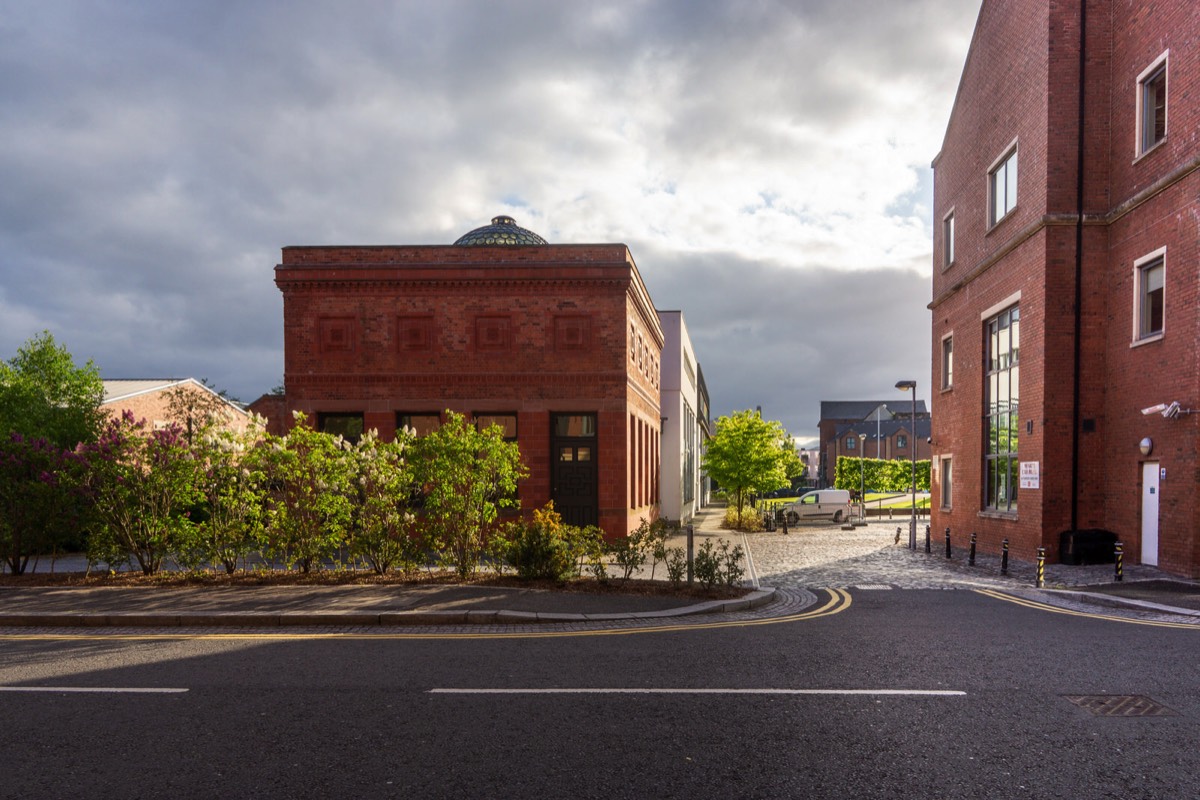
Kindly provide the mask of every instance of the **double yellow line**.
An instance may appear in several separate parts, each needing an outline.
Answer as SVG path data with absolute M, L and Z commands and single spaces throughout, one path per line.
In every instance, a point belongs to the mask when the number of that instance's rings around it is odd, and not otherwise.
M 1200 630 L 1200 624 L 1193 624 L 1139 619 L 1108 614 L 1073 610 L 989 589 L 976 589 L 977 593 L 995 599 L 1029 608 L 1058 614 L 1147 626 L 1195 630 Z
M 668 633 L 808 621 L 837 614 L 849 608 L 852 602 L 849 592 L 843 589 L 824 589 L 829 598 L 820 606 L 794 614 L 770 618 L 691 623 L 681 621 L 675 624 L 577 630 L 542 630 L 515 632 L 479 632 L 459 631 L 421 632 L 412 630 L 390 633 L 194 633 L 98 634 L 93 632 L 74 634 L 69 633 L 0 635 L 0 641 L 80 641 L 213 640 L 236 641 L 263 640 L 275 641 L 300 640 L 460 640 L 536 639 L 594 636 L 613 636 L 655 633 Z M 551 622 L 546 627 L 557 627 Z

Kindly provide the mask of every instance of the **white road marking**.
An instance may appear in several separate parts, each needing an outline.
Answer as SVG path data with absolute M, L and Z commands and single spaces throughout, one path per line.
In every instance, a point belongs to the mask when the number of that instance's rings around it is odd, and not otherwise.
M 185 693 L 190 690 L 186 688 L 130 687 L 82 687 L 60 686 L 0 686 L 0 692 L 53 693 L 123 693 L 146 694 L 168 694 Z
M 863 689 L 748 689 L 726 688 L 519 688 L 515 689 L 493 688 L 433 688 L 427 693 L 436 694 L 628 694 L 716 694 L 743 695 L 820 695 L 843 696 L 908 696 L 953 697 L 966 696 L 966 692 L 954 690 Z

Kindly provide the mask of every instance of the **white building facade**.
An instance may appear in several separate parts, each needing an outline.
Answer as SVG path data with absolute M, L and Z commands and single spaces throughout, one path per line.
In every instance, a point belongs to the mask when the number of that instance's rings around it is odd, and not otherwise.
M 707 395 L 703 399 L 704 411 L 702 415 L 699 366 L 682 311 L 659 311 L 658 316 L 665 340 L 661 362 L 662 454 L 660 489 L 660 514 L 669 520 L 685 522 L 695 515 L 703 501 L 703 485 L 701 473 L 701 458 L 704 440 L 702 418 L 707 416 Z

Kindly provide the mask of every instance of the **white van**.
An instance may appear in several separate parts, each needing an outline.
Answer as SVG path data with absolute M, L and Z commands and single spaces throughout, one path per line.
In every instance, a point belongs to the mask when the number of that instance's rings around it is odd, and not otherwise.
M 848 490 L 823 489 L 806 493 L 783 509 L 788 523 L 793 524 L 804 520 L 831 519 L 835 524 L 850 517 L 850 494 Z

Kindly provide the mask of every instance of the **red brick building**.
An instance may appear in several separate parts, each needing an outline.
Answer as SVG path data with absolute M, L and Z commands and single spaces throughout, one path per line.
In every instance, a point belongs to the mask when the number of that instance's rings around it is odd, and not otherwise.
M 1185 575 L 1200 576 L 1200 464 L 1197 459 L 1200 390 L 1197 258 L 1200 229 L 1200 5 L 1190 0 L 1147 3 L 1117 0 L 984 0 L 941 151 L 934 161 L 935 233 L 933 293 L 933 378 L 934 526 L 948 526 L 961 537 L 978 532 L 981 547 L 996 551 L 1005 537 L 1027 559 L 1039 545 L 1058 558 L 1064 533 L 1103 528 L 1125 543 L 1126 558 Z
M 285 247 L 275 275 L 284 299 L 286 418 L 301 410 L 324 429 L 353 435 L 370 428 L 389 438 L 401 424 L 425 433 L 439 424 L 446 409 L 504 427 L 517 442 L 530 473 L 519 489 L 522 509 L 538 508 L 551 500 L 570 524 L 598 524 L 611 536 L 627 533 L 644 517 L 657 517 L 660 416 L 659 370 L 664 339 L 654 307 L 627 246 L 620 244 L 552 245 L 503 216 L 468 234 L 450 246 L 337 246 Z

